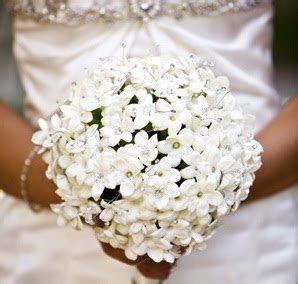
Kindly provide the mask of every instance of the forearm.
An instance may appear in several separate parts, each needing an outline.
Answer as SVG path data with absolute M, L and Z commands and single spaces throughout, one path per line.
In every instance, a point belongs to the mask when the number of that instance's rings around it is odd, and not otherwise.
M 20 175 L 24 165 L 24 161 L 34 146 L 31 142 L 31 137 L 34 130 L 29 124 L 6 106 L 0 102 L 0 113 L 1 117 L 0 122 L 0 187 L 6 192 L 17 197 L 21 198 L 20 183 Z M 46 165 L 39 156 L 34 159 L 29 171 L 27 183 L 27 188 L 29 192 L 30 198 L 33 202 L 38 203 L 44 206 L 48 206 L 50 203 L 54 203 L 59 201 L 58 197 L 55 193 L 55 185 L 45 177 Z
M 298 182 L 298 96 L 295 96 L 282 110 L 276 118 L 263 130 L 255 138 L 262 144 L 264 151 L 262 158 L 263 165 L 260 170 L 256 173 L 256 179 L 249 196 L 248 201 L 253 201 L 258 199 L 267 197 L 273 194 L 281 191 Z

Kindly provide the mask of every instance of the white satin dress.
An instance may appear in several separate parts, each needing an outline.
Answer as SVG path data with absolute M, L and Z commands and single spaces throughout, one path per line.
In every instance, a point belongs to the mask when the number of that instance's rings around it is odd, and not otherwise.
M 121 44 L 126 43 L 126 56 L 146 56 L 149 48 L 154 53 L 160 54 L 183 55 L 198 54 L 213 62 L 216 72 L 228 76 L 231 82 L 231 88 L 244 110 L 256 116 L 257 130 L 263 128 L 276 114 L 280 107 L 279 99 L 272 86 L 271 35 L 272 4 L 264 4 L 248 10 L 236 13 L 226 13 L 215 16 L 187 16 L 179 20 L 169 17 L 159 17 L 144 23 L 134 19 L 120 22 L 108 23 L 101 21 L 73 26 L 52 24 L 43 24 L 30 20 L 17 17 L 14 20 L 14 52 L 23 84 L 27 94 L 26 103 L 27 116 L 31 118 L 50 115 L 57 107 L 57 103 L 67 97 L 70 84 L 84 75 L 84 68 L 93 66 L 99 63 L 99 57 L 111 55 L 122 56 Z M 223 226 L 209 242 L 207 250 L 203 252 L 198 251 L 179 260 L 177 268 L 165 283 L 176 284 L 296 284 L 297 218 L 297 185 L 272 197 L 241 207 L 237 212 L 225 218 Z M 56 224 L 56 217 L 50 212 L 35 214 L 30 211 L 25 204 L 7 196 L 0 204 L 0 284 L 72 284 L 79 283 L 118 284 L 129 284 L 134 271 L 132 267 L 120 263 L 104 255 L 95 239 L 92 231 L 87 228 L 80 232 L 74 231 L 70 228 L 59 228 Z

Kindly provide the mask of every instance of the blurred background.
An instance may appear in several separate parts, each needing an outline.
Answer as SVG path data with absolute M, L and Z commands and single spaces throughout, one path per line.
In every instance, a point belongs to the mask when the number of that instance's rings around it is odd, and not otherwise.
M 275 3 L 275 10 L 274 29 L 275 31 L 273 44 L 275 71 L 274 79 L 278 93 L 281 95 L 284 102 L 293 94 L 298 94 L 298 35 L 297 31 L 298 23 L 298 1 L 292 0 L 277 0 Z M 20 113 L 22 110 L 22 100 L 24 96 L 24 93 L 17 74 L 15 63 L 13 59 L 11 46 L 12 42 L 12 38 L 10 21 L 10 17 L 4 7 L 3 1 L 0 0 L 0 97 L 11 105 L 15 109 Z

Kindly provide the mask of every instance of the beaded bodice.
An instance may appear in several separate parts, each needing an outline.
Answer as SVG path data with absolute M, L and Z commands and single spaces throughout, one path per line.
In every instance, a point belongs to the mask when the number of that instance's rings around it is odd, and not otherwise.
M 86 0 L 82 1 L 74 0 L 5 0 L 10 11 L 16 16 L 30 18 L 39 22 L 63 24 L 78 24 L 96 21 L 100 19 L 111 22 L 119 20 L 127 20 L 131 19 L 148 20 L 157 17 L 168 16 L 180 19 L 185 16 L 212 16 L 230 12 L 238 12 L 252 9 L 257 6 L 268 2 L 271 0 Z

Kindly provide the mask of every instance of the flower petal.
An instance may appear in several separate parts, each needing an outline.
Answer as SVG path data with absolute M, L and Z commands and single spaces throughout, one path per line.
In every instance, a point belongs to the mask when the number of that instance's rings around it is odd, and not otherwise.
M 77 164 L 75 163 L 71 165 L 66 169 L 66 175 L 70 177 L 75 177 L 77 174 L 78 176 L 78 174 L 80 170 L 80 166 Z
M 99 101 L 100 100 L 95 97 L 86 97 L 81 99 L 81 106 L 84 110 L 88 111 L 92 111 L 99 108 L 101 105 Z
M 209 209 L 209 207 L 208 203 L 206 199 L 201 198 L 196 207 L 197 214 L 200 216 L 204 216 L 208 213 Z
M 54 114 L 51 118 L 51 123 L 54 129 L 55 128 L 59 128 L 61 124 L 61 121 L 58 115 L 56 114 Z
M 175 182 L 174 183 L 179 181 L 181 179 L 181 175 L 179 170 L 175 169 L 170 169 L 167 173 L 167 180 L 171 182 Z
M 172 108 L 171 105 L 172 104 L 170 104 L 166 101 L 163 99 L 158 99 L 156 103 L 156 110 L 160 112 L 170 112 Z
M 133 137 L 132 138 L 132 134 L 130 132 L 124 131 L 121 136 L 122 139 L 127 142 L 131 142 Z
M 114 215 L 114 211 L 110 208 L 107 208 L 103 210 L 100 215 L 100 219 L 104 222 L 110 222 L 112 219 Z
M 158 263 L 162 261 L 163 259 L 163 250 L 161 249 L 155 248 L 157 249 L 148 249 L 148 256 L 156 262 Z
M 91 191 L 92 195 L 92 196 L 96 202 L 97 201 L 100 199 L 102 192 L 103 194 L 104 188 L 104 187 L 102 183 L 96 182 L 92 187 Z
M 47 138 L 47 134 L 46 132 L 41 130 L 42 131 L 38 131 L 33 134 L 32 138 L 32 142 L 37 145 L 42 145 L 46 138 Z
M 125 256 L 129 259 L 135 261 L 137 258 L 138 257 L 136 253 L 134 253 L 129 247 L 127 248 L 126 248 L 124 252 L 125 252 Z
M 144 146 L 148 143 L 148 134 L 143 130 L 140 131 L 136 134 L 134 139 L 136 144 L 138 144 Z
M 129 233 L 130 235 L 135 234 L 141 231 L 143 226 L 143 224 L 139 222 L 135 223 L 134 223 L 130 226 Z
M 172 145 L 166 141 L 160 141 L 158 144 L 158 150 L 163 154 L 168 154 L 172 149 Z
M 181 170 L 181 176 L 185 179 L 190 179 L 194 177 L 195 177 L 196 173 L 195 168 L 191 166 L 189 166 Z
M 135 117 L 133 124 L 134 122 L 134 128 L 137 129 L 141 129 L 145 127 L 148 123 L 149 122 L 149 118 L 147 116 L 143 115 L 137 115 L 136 118 Z
M 205 193 L 205 195 L 207 199 L 209 204 L 211 205 L 218 206 L 222 203 L 223 199 L 223 197 L 221 193 L 217 191 L 212 191 Z
M 120 192 L 123 197 L 123 198 L 131 196 L 134 192 L 135 191 L 133 182 L 131 181 L 125 181 L 121 183 L 120 188 Z

